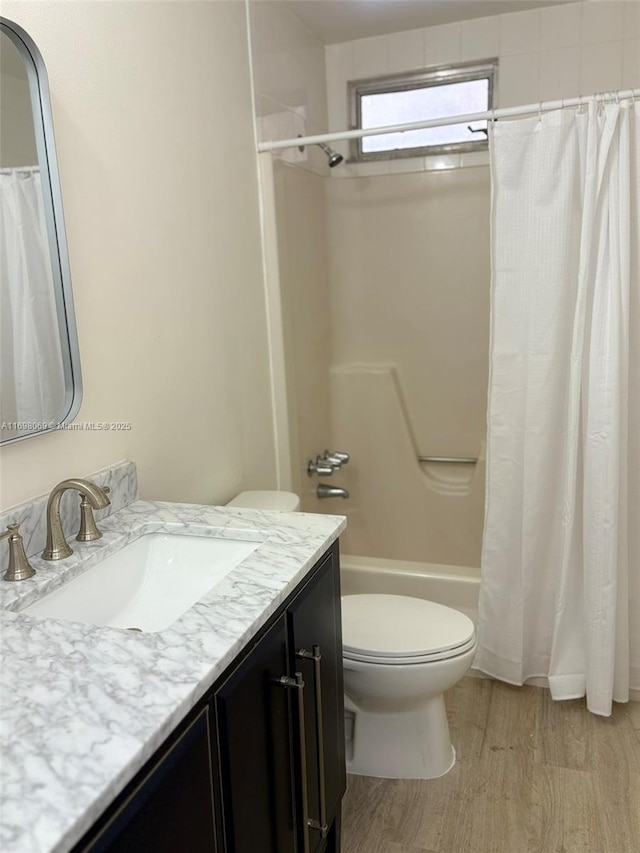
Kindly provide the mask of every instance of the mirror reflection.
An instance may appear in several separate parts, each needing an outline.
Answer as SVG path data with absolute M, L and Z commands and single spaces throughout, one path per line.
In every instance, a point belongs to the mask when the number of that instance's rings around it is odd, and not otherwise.
M 50 117 L 44 110 L 48 105 L 44 67 L 38 68 L 32 58 L 35 45 L 26 43 L 3 22 L 0 45 L 0 421 L 0 442 L 4 443 L 48 430 L 71 418 L 79 406 L 79 371 L 67 267 L 64 263 L 67 251 L 60 241 L 64 239 L 59 201 L 59 189 L 56 183 L 57 171 L 46 158 L 53 155 Z

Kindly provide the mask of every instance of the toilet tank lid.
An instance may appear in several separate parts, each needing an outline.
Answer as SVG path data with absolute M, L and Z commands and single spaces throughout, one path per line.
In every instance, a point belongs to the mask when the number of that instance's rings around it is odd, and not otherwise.
M 299 498 L 296 494 L 285 491 L 274 491 L 256 490 L 254 491 L 243 491 L 227 504 L 227 506 L 236 507 L 268 510 L 287 511 L 291 512 L 299 510 L 300 502 Z
M 406 596 L 374 594 L 343 595 L 342 605 L 343 645 L 346 652 L 374 655 L 381 658 L 416 657 L 466 646 L 474 638 L 475 630 L 474 622 L 466 615 L 449 607 L 425 600 Z

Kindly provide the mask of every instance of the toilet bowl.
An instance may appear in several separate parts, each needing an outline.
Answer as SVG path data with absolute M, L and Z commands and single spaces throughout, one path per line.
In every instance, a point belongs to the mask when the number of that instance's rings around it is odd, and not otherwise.
M 342 597 L 343 647 L 345 710 L 353 716 L 353 728 L 347 764 L 348 773 L 388 778 L 436 778 L 448 772 L 455 764 L 455 752 L 450 739 L 443 694 L 460 680 L 470 668 L 476 649 L 475 626 L 469 617 L 451 608 L 421 599 L 394 595 L 360 594 Z

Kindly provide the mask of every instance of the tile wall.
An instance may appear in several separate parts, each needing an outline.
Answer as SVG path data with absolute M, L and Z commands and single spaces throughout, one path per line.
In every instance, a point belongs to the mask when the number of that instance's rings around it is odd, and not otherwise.
M 419 69 L 430 66 L 499 57 L 497 107 L 506 107 L 627 88 L 640 88 L 640 0 L 585 0 L 537 10 L 512 13 L 326 46 L 327 90 L 330 131 L 349 127 L 347 81 Z M 449 168 L 486 163 L 488 155 L 482 152 L 445 157 L 412 158 L 353 165 L 331 171 L 333 177 L 342 177 Z M 348 143 L 334 143 L 344 155 L 348 153 Z

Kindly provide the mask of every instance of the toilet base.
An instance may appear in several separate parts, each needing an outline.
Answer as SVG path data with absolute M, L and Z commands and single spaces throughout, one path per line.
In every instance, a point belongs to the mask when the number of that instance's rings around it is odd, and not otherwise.
M 443 695 L 441 694 L 408 711 L 395 713 L 375 713 L 362 711 L 348 700 L 347 705 L 354 714 L 353 726 L 352 755 L 347 757 L 347 773 L 383 778 L 432 779 L 445 775 L 455 764 L 455 751 L 451 743 Z

